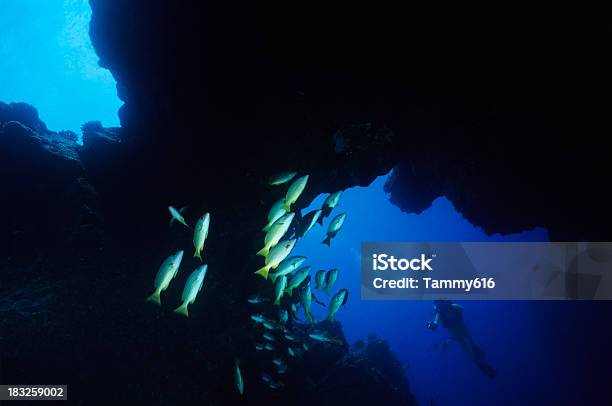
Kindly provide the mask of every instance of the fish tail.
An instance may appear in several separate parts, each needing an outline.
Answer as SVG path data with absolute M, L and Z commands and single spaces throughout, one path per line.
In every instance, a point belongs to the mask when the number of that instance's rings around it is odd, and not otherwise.
M 269 275 L 270 280 L 274 283 L 277 278 L 278 278 L 278 274 L 277 273 L 273 273 Z
M 286 212 L 289 213 L 291 209 L 291 203 L 285 201 L 284 206 Z
M 322 213 L 318 218 L 317 221 L 317 223 L 321 225 L 322 226 L 323 226 L 323 222 L 324 218 Z
M 291 288 L 287 288 L 285 292 L 290 296 L 292 296 L 292 292 L 294 288 L 292 286 Z
M 334 314 L 330 312 L 331 313 L 327 316 L 327 320 L 330 321 L 334 321 Z
M 274 305 L 278 305 L 276 306 L 280 305 L 280 302 L 281 296 L 280 296 L 276 298 L 274 302 Z
M 200 259 L 200 261 L 202 261 L 201 252 L 199 249 L 195 249 L 197 250 L 195 251 L 193 257 L 196 258 Z
M 268 266 L 264 266 L 264 267 L 255 272 L 255 274 L 262 276 L 263 278 L 267 280 L 268 278 L 269 271 L 269 267 Z
M 269 253 L 269 249 L 268 244 L 261 249 L 261 250 L 256 253 L 256 255 L 261 256 L 262 256 L 266 257 Z
M 173 311 L 176 313 L 181 314 L 185 316 L 186 317 L 188 317 L 188 301 L 187 301 Z
M 155 303 L 159 305 L 161 305 L 161 300 L 160 293 L 161 295 L 161 290 L 157 289 L 154 293 L 147 298 L 146 301 L 150 301 Z
M 187 227 L 187 228 L 192 229 L 191 225 L 190 227 L 186 222 L 180 222 Z
M 324 244 L 330 247 L 331 245 L 331 237 L 328 235 L 322 242 L 322 244 Z
M 314 318 L 311 312 L 309 311 L 307 312 L 306 313 L 306 317 L 308 321 L 312 324 L 314 323 Z

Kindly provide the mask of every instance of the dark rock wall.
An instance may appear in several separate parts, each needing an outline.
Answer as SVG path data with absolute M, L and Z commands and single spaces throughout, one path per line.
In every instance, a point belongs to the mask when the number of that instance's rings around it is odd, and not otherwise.
M 608 9 L 589 3 L 568 7 L 555 3 L 537 6 L 523 2 L 482 4 L 471 7 L 415 5 L 401 11 L 384 2 L 364 7 L 352 3 L 349 9 L 316 2 L 303 7 L 245 2 L 92 1 L 91 37 L 102 64 L 114 74 L 122 101 L 121 130 L 85 124 L 82 147 L 76 146 L 73 133 L 50 133 L 30 107 L 0 104 L 0 175 L 6 196 L 0 203 L 4 215 L 0 248 L 7 275 L 0 304 L 2 330 L 17 333 L 1 335 L 4 373 L 18 379 L 43 382 L 50 374 L 75 384 L 78 398 L 84 398 L 98 382 L 129 382 L 109 398 L 176 404 L 205 397 L 214 404 L 237 401 L 231 381 L 232 356 L 244 358 L 249 382 L 257 380 L 257 372 L 249 367 L 255 336 L 243 301 L 255 290 L 269 295 L 270 287 L 251 274 L 261 263 L 255 257 L 268 207 L 284 193 L 266 186 L 265 179 L 279 170 L 292 169 L 312 175 L 307 190 L 296 207 L 305 207 L 317 194 L 369 183 L 395 166 L 395 174 L 387 186 L 393 202 L 406 211 L 422 212 L 436 196 L 447 195 L 468 220 L 490 232 L 514 232 L 540 225 L 549 229 L 554 239 L 609 239 L 607 178 L 610 95 L 609 63 L 603 50 L 610 32 Z M 168 228 L 167 205 L 188 206 L 187 217 L 191 222 L 204 211 L 211 211 L 211 231 L 204 256 L 210 268 L 199 313 L 186 323 L 169 313 L 185 279 L 179 279 L 166 294 L 168 300 L 162 311 L 144 302 L 159 264 L 171 251 L 186 248 L 185 270 L 192 269 L 190 232 L 179 227 Z M 412 402 L 400 375 L 392 369 L 358 379 L 377 382 L 391 391 L 393 402 Z M 339 373 L 327 381 L 343 387 L 347 368 L 359 374 L 368 350 L 358 356 L 342 355 L 328 365 Z M 254 398 L 281 402 L 302 396 L 298 391 L 275 395 L 255 389 Z M 322 374 L 313 370 L 303 379 L 318 382 Z

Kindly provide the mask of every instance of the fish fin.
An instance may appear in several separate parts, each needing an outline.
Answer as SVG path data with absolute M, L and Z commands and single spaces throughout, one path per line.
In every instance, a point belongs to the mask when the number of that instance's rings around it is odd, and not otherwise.
M 185 206 L 179 210 L 179 213 L 183 214 L 186 209 L 187 211 L 188 207 L 189 206 Z
M 308 312 L 306 315 L 307 320 L 312 324 L 314 324 L 315 320 L 314 317 L 311 312 Z
M 266 244 L 261 250 L 256 253 L 256 255 L 261 256 L 262 256 L 266 257 L 269 253 L 269 248 Z
M 201 252 L 200 250 L 196 250 L 194 253 L 193 257 L 196 258 L 200 259 L 200 261 L 202 261 Z
M 186 317 L 188 317 L 188 306 L 189 302 L 184 302 L 184 303 L 173 311 L 176 313 L 181 314 L 185 316 Z
M 280 301 L 281 297 L 279 297 L 275 299 L 274 304 L 274 305 L 278 305 L 276 306 L 280 305 Z
M 171 227 L 176 219 L 172 216 L 171 217 L 169 223 L 169 227 Z
M 263 278 L 267 280 L 268 278 L 269 271 L 269 267 L 265 266 L 264 267 L 255 272 L 255 274 L 262 276 Z
M 331 238 L 330 236 L 326 236 L 326 237 L 322 242 L 322 244 L 324 244 L 330 247 L 331 245 Z
M 269 223 L 269 224 L 265 226 L 262 230 L 262 232 L 266 232 L 267 233 L 271 227 L 273 223 Z
M 322 213 L 318 218 L 316 222 L 322 226 L 323 226 L 323 222 L 324 220 Z
M 285 291 L 285 293 L 289 295 L 290 296 L 292 296 L 292 292 L 294 288 L 292 286 L 291 288 L 287 288 Z
M 150 301 L 155 303 L 159 305 L 161 305 L 161 300 L 160 296 L 161 292 L 160 290 L 156 290 L 155 292 L 146 299 L 146 301 Z

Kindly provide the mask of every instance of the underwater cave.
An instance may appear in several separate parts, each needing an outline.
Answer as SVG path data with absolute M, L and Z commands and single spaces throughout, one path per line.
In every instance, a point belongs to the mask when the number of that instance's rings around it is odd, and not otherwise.
M 604 5 L 533 5 L 526 2 L 464 5 L 353 4 L 343 7 L 315 2 L 305 6 L 286 4 L 95 0 L 5 1 L 0 21 L 0 183 L 2 187 L 0 232 L 0 385 L 68 384 L 68 398 L 76 403 L 191 404 L 428 404 L 432 405 L 549 404 L 604 404 L 612 397 L 606 384 L 610 334 L 601 322 L 609 317 L 610 300 L 463 300 L 450 306 L 433 300 L 371 300 L 362 295 L 362 244 L 370 242 L 554 243 L 610 241 L 609 197 L 602 189 L 606 182 L 609 147 L 598 139 L 609 131 L 610 63 L 600 55 L 611 26 Z M 467 330 L 431 327 L 442 311 L 461 311 Z M 589 247 L 592 260 L 606 265 L 611 257 L 606 245 Z M 306 257 L 298 265 L 284 276 L 281 271 L 294 256 Z M 253 272 L 269 265 L 272 277 L 268 280 Z M 272 239 L 266 257 L 255 254 Z M 280 252 L 284 242 L 297 240 L 287 252 Z M 340 199 L 331 206 L 328 198 L 341 190 Z M 271 221 L 272 210 L 280 200 L 278 215 Z M 268 220 L 274 232 L 261 232 Z

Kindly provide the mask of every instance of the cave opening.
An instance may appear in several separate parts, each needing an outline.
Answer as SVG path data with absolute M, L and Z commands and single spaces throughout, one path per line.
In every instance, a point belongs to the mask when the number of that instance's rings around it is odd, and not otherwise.
M 82 124 L 89 121 L 99 121 L 105 126 L 119 126 L 119 121 L 117 113 L 121 103 L 117 95 L 116 83 L 111 73 L 98 65 L 98 57 L 92 45 L 89 33 L 89 24 L 92 12 L 88 0 L 51 0 L 42 2 L 34 0 L 7 0 L 2 2 L 0 21 L 3 31 L 0 37 L 0 77 L 12 79 L 3 82 L 0 88 L 0 102 L 24 102 L 36 107 L 42 120 L 54 131 L 71 130 L 80 136 Z

